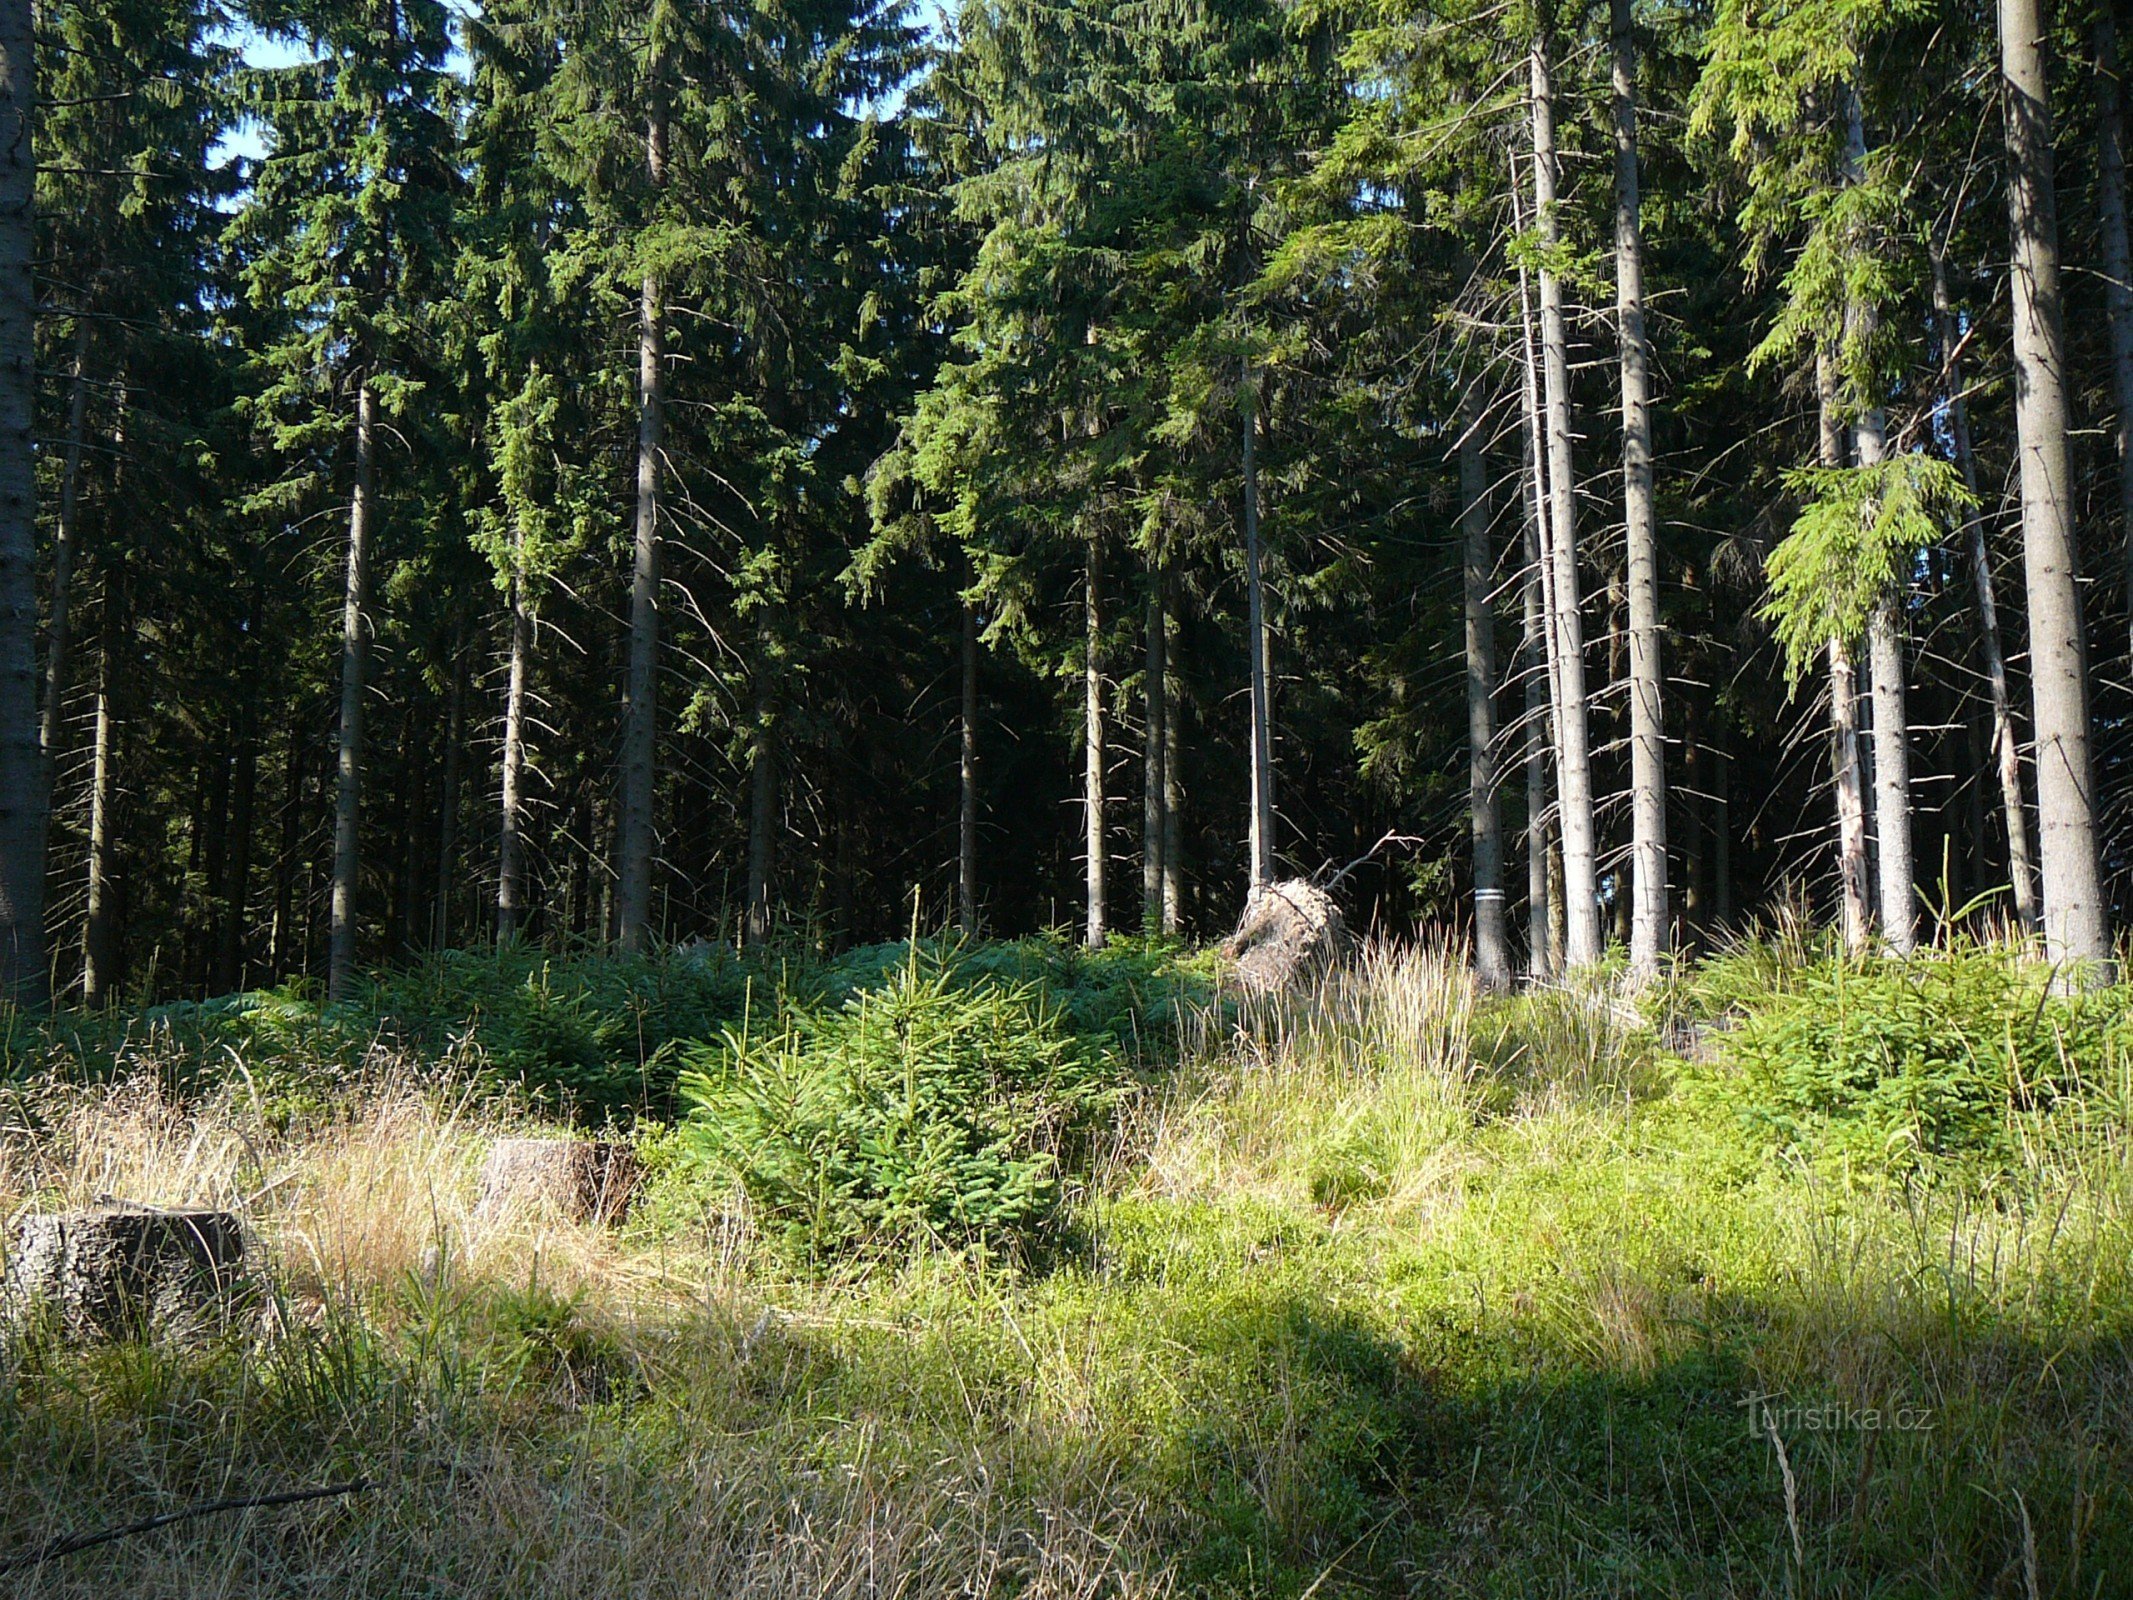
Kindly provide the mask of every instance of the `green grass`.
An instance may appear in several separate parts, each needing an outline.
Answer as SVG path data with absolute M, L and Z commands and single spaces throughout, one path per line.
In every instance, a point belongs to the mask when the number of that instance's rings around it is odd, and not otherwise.
M 0 1395 L 0 1517 L 13 1544 L 224 1494 L 368 1476 L 361 1498 L 149 1534 L 0 1582 L 35 1595 L 1257 1595 L 2104 1596 L 2133 1592 L 2133 1204 L 2122 1103 L 2075 1086 L 2086 1116 L 2042 1118 L 1982 1166 L 1960 1154 L 1862 1170 L 1819 1144 L 1765 1140 L 1738 1114 L 1757 1068 L 1726 1053 L 1690 1067 L 1611 996 L 1555 993 L 1479 1002 L 1441 958 L 1376 958 L 1297 1006 L 1170 1032 L 1189 1047 L 1081 1179 L 1074 1243 L 1039 1271 L 940 1249 L 800 1267 L 648 1122 L 653 1189 L 619 1237 L 542 1222 L 486 1236 L 469 1218 L 470 1175 L 491 1132 L 539 1114 L 525 1098 L 499 1105 L 479 1070 L 441 1089 L 425 1056 L 349 1066 L 342 1103 L 270 1116 L 244 1088 L 27 1085 L 0 1179 L 9 1202 L 54 1203 L 117 1184 L 163 1199 L 249 1197 L 288 1311 L 279 1337 L 212 1348 L 11 1349 Z M 1821 982 L 1809 951 L 1682 975 L 1665 1007 L 1750 1021 Z M 1117 983 L 1140 1003 L 1173 978 L 1160 971 Z

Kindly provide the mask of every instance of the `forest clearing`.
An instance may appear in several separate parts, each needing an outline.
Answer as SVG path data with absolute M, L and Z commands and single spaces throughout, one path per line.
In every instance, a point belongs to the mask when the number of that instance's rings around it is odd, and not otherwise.
M 1684 980 L 1663 1011 L 1677 1043 L 1729 1017 L 1701 1067 L 1591 994 L 1478 997 L 1456 951 L 1375 949 L 1314 993 L 1245 1017 L 1213 1001 L 1206 960 L 1159 946 L 875 950 L 793 987 L 861 985 L 908 1024 L 939 1010 L 927 973 L 943 959 L 969 993 L 1037 980 L 1107 1064 L 1104 1132 L 1068 1158 L 1059 1211 L 1016 1241 L 945 1225 L 927 1248 L 810 1253 L 830 1237 L 781 1236 L 774 1182 L 743 1197 L 664 1120 L 635 1125 L 645 1184 L 615 1228 L 539 1210 L 482 1218 L 475 1176 L 494 1136 L 546 1125 L 527 1085 L 587 1082 L 587 1037 L 652 1029 L 744 1003 L 731 957 L 492 971 L 489 1009 L 439 1068 L 416 1010 L 445 987 L 415 978 L 342 1015 L 260 996 L 247 1011 L 171 1012 L 76 1043 L 106 1071 L 13 1090 L 0 1194 L 77 1204 L 100 1192 L 239 1209 L 263 1250 L 276 1330 L 191 1343 L 16 1343 L 0 1413 L 0 1513 L 13 1563 L 45 1539 L 223 1497 L 361 1480 L 345 1501 L 229 1514 L 5 1573 L 20 1595 L 611 1595 L 2120 1594 L 2133 1560 L 2128 1021 L 2117 1002 L 2045 1001 L 2002 951 L 1925 957 L 1946 1018 L 1902 1065 L 1928 1112 L 1908 1153 L 1888 1143 L 1863 1079 L 1817 1108 L 1766 1085 L 1805 1024 L 1826 1027 L 1842 961 L 1796 942 L 1743 947 Z M 2011 1090 L 2055 1045 L 2001 1063 L 2001 1082 L 1950 1080 L 1945 1044 L 2021 1012 L 2098 1082 L 2025 1106 Z M 1894 971 L 1852 969 L 1859 1015 L 1832 1082 L 1878 1046 Z

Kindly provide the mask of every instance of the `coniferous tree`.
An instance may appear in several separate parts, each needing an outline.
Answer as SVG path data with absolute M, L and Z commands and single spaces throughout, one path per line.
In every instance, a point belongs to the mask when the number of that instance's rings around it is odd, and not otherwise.
M 246 289 L 263 318 L 262 385 L 250 408 L 288 464 L 289 475 L 263 498 L 263 507 L 292 512 L 335 478 L 346 484 L 347 538 L 341 623 L 328 992 L 339 998 L 355 971 L 362 897 L 360 817 L 374 572 L 379 534 L 379 463 L 383 417 L 405 414 L 422 386 L 421 355 L 445 279 L 452 187 L 446 14 L 441 5 L 399 0 L 303 0 L 254 15 L 257 25 L 291 35 L 313 52 L 313 60 L 245 74 L 248 105 L 267 130 L 268 148 L 234 228 Z

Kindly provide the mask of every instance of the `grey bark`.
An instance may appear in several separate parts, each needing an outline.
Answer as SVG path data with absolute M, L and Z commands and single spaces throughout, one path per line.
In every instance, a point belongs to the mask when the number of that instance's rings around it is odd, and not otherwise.
M 1566 967 L 1574 972 L 1597 965 L 1603 952 L 1596 884 L 1596 850 L 1582 616 L 1580 606 L 1568 347 L 1560 279 L 1544 253 L 1539 282 L 1550 538 L 1552 634 L 1560 694 L 1557 764 L 1557 813 L 1564 871 Z M 1536 33 L 1530 52 L 1535 219 L 1544 252 L 1552 252 L 1559 242 L 1556 209 L 1558 179 L 1552 81 L 1547 34 Z
M 958 888 L 958 926 L 965 935 L 975 936 L 978 930 L 977 909 L 977 754 L 976 723 L 978 711 L 978 621 L 975 607 L 966 601 L 961 608 L 961 683 L 959 741 Z
M 656 688 L 659 634 L 658 597 L 660 558 L 659 505 L 664 393 L 664 286 L 656 274 L 647 271 L 641 283 L 639 330 L 639 411 L 636 462 L 636 501 L 622 752 L 620 811 L 614 891 L 616 943 L 626 951 L 642 951 L 649 941 L 651 868 L 653 855 L 656 740 Z M 646 172 L 655 190 L 665 182 L 667 126 L 654 85 L 655 108 L 646 125 Z
M 1469 403 L 1458 448 L 1464 542 L 1464 606 L 1468 731 L 1469 810 L 1473 888 L 1474 963 L 1477 982 L 1494 991 L 1511 986 L 1512 961 L 1507 930 L 1497 756 L 1496 690 L 1498 675 L 1494 614 L 1491 599 L 1495 564 L 1491 550 L 1489 501 L 1480 433 L 1482 418 L 1479 404 Z
M 1632 898 L 1629 946 L 1632 975 L 1651 978 L 1670 942 L 1663 673 L 1658 587 L 1658 554 L 1649 409 L 1651 351 L 1645 316 L 1634 43 L 1631 0 L 1611 0 L 1616 189 L 1616 267 L 1621 381 L 1629 665 L 1632 808 Z
M 1876 599 L 1867 627 L 1872 716 L 1873 809 L 1881 930 L 1888 947 L 1898 955 L 1910 954 L 1916 943 L 1915 881 L 1909 765 L 1909 735 L 1902 627 L 1902 578 Z M 1857 465 L 1865 469 L 1881 465 L 1886 457 L 1886 415 L 1877 400 L 1862 407 L 1853 428 Z M 1847 180 L 1855 184 L 1864 179 L 1866 150 L 1862 108 L 1857 91 L 1846 88 Z M 1863 344 L 1872 338 L 1876 317 L 1873 306 L 1853 302 L 1846 310 L 1849 337 Z M 1872 239 L 1854 238 L 1851 246 L 1864 254 L 1874 248 Z
M 1528 978 L 1536 982 L 1552 978 L 1561 967 L 1561 918 L 1556 881 L 1550 870 L 1552 799 L 1549 764 L 1554 749 L 1560 699 L 1548 595 L 1548 517 L 1542 421 L 1530 291 L 1526 269 L 1519 267 L 1522 350 L 1521 395 L 1524 420 L 1524 549 L 1526 577 L 1522 583 L 1528 867 Z M 1512 189 L 1514 214 L 1518 211 L 1518 183 L 1514 161 Z
M 1092 538 L 1087 549 L 1084 596 L 1085 646 L 1084 682 L 1085 746 L 1084 789 L 1086 913 L 1084 940 L 1088 948 L 1100 948 L 1106 941 L 1106 880 L 1105 736 L 1103 711 L 1101 644 L 1101 596 L 1102 558 L 1100 542 Z
M 1847 948 L 1854 955 L 1864 954 L 1871 935 L 1872 907 L 1868 865 L 1865 801 L 1857 722 L 1858 685 L 1856 668 L 1847 642 L 1835 639 L 1828 644 L 1832 780 L 1838 823 L 1838 868 L 1841 924 Z M 1834 358 L 1826 348 L 1818 353 L 1817 374 L 1820 464 L 1827 468 L 1842 467 L 1845 455 Z
M 29 0 L 5 0 L 0 6 L 0 996 L 40 1010 L 49 997 L 44 924 L 45 872 L 44 847 L 50 790 L 39 738 L 35 499 L 32 439 L 35 381 L 34 192 L 35 184 L 33 7 Z
M 1910 954 L 1916 943 L 1916 901 L 1905 658 L 1902 639 L 1902 612 L 1899 593 L 1893 588 L 1880 596 L 1869 618 L 1867 635 L 1873 716 L 1873 809 L 1881 932 L 1889 948 L 1898 955 Z M 1877 407 L 1864 414 L 1854 429 L 1859 466 L 1875 466 L 1885 458 L 1885 422 Z
M 1271 749 L 1270 681 L 1261 556 L 1258 483 L 1256 462 L 1257 392 L 1248 369 L 1243 384 L 1242 471 L 1247 573 L 1250 691 L 1250 809 L 1249 826 L 1250 888 L 1256 892 L 1274 881 L 1274 780 Z
M 2013 348 L 2039 810 L 2043 924 L 2048 958 L 2057 963 L 2087 964 L 2094 979 L 2105 975 L 2111 956 L 2108 916 L 2102 892 L 2091 758 L 2086 652 L 2078 583 L 2056 209 L 2043 29 L 2038 0 L 1999 0 L 2012 259 Z
M 1992 752 L 2008 844 L 2011 890 L 2018 920 L 2025 929 L 2035 932 L 2039 918 L 2034 864 L 2021 776 L 2019 745 L 2012 717 L 2011 698 L 1984 514 L 1973 510 L 1963 532 L 1978 604 L 1979 640 L 1989 698 Z M 1942 352 L 1949 423 L 1959 472 L 1973 496 L 1978 495 L 1978 477 L 1957 350 L 1957 332 L 1943 254 L 1935 249 L 1931 258 L 1937 335 Z
M 525 898 L 524 845 L 525 702 L 532 629 L 524 564 L 524 538 L 522 530 L 518 535 L 509 597 L 510 633 L 503 735 L 496 933 L 499 942 L 508 942 L 517 932 L 523 915 Z
M 343 999 L 354 969 L 358 919 L 357 899 L 360 873 L 359 834 L 364 701 L 369 641 L 367 609 L 370 555 L 374 532 L 374 456 L 377 404 L 375 392 L 367 380 L 359 386 L 356 411 L 354 484 L 351 499 L 343 620 L 339 720 L 336 753 L 335 838 L 332 874 L 328 959 L 328 1000 Z

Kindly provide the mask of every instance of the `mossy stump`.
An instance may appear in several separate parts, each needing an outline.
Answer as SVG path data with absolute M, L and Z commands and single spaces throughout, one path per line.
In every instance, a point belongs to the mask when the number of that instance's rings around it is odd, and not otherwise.
M 1275 994 L 1318 975 L 1335 961 L 1346 945 L 1345 923 L 1336 903 L 1325 890 L 1306 879 L 1293 879 L 1265 885 L 1252 892 L 1235 933 L 1223 948 L 1234 964 L 1238 981 L 1249 994 Z
M 116 1204 L 84 1210 L 26 1216 L 13 1229 L 0 1296 L 8 1321 L 19 1327 L 48 1319 L 48 1326 L 74 1340 L 188 1336 L 226 1329 L 253 1295 L 247 1270 L 248 1234 L 235 1213 L 200 1209 L 171 1210 Z
M 576 1223 L 614 1224 L 624 1216 L 640 1176 L 631 1146 L 618 1141 L 563 1138 L 510 1138 L 497 1141 L 482 1168 L 477 1215 L 488 1221 L 513 1213 L 546 1212 Z

